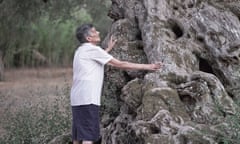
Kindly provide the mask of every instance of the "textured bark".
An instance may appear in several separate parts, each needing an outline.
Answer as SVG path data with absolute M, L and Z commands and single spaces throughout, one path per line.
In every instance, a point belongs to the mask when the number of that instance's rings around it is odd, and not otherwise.
M 118 97 L 122 101 L 119 115 L 112 121 L 104 124 L 102 129 L 103 133 L 102 143 L 107 144 L 123 144 L 132 143 L 145 144 L 149 143 L 156 144 L 160 143 L 167 144 L 183 144 L 192 143 L 197 144 L 204 143 L 218 143 L 219 137 L 223 135 L 223 126 L 229 135 L 235 135 L 228 128 L 229 124 L 226 119 L 230 115 L 235 115 L 239 108 L 233 101 L 240 99 L 240 20 L 240 3 L 235 1 L 197 0 L 112 0 L 112 7 L 109 14 L 115 21 L 112 25 L 111 30 L 104 43 L 105 43 L 111 34 L 118 38 L 118 43 L 112 53 L 117 58 L 130 61 L 145 63 L 154 63 L 160 61 L 164 62 L 164 67 L 160 70 L 152 73 L 128 72 L 121 71 L 117 73 L 110 69 L 107 74 L 107 80 L 105 84 L 107 88 L 119 87 L 111 92 L 106 89 L 109 93 L 105 95 Z M 120 85 L 118 80 L 123 80 Z M 122 87 L 122 92 L 118 92 Z

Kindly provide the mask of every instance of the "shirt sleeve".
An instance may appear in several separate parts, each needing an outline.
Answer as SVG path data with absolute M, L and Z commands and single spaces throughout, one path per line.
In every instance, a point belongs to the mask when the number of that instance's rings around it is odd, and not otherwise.
M 94 51 L 91 52 L 91 58 L 101 64 L 104 65 L 110 61 L 113 57 L 114 56 L 112 56 L 101 48 L 100 47 L 96 47 L 95 46 Z

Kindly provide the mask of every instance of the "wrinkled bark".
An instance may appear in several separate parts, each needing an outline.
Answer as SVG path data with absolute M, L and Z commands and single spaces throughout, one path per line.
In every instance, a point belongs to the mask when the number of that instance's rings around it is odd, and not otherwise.
M 103 144 L 149 143 L 154 144 L 162 143 L 166 144 L 207 143 L 211 144 L 222 142 L 218 139 L 224 135 L 223 131 L 228 131 L 227 135 L 234 136 L 234 132 L 230 130 L 228 116 L 234 115 L 240 110 L 234 101 L 240 99 L 240 26 L 239 15 L 240 3 L 235 1 L 191 0 L 112 0 L 112 7 L 109 14 L 115 21 L 107 38 L 111 35 L 115 35 L 118 39 L 117 50 L 113 49 L 112 54 L 116 57 L 129 61 L 154 63 L 160 61 L 164 62 L 164 67 L 158 71 L 150 73 L 138 75 L 134 75 L 130 72 L 126 72 L 123 77 L 109 70 L 107 74 L 107 83 L 104 83 L 109 87 L 113 87 L 118 84 L 118 80 L 122 78 L 129 78 L 124 80 L 118 88 L 122 90 L 119 97 L 113 90 L 109 95 L 118 96 L 122 102 L 119 114 L 112 122 L 104 123 L 103 128 Z M 133 42 L 141 43 L 141 47 L 138 45 L 129 45 Z M 137 48 L 142 53 L 136 53 Z

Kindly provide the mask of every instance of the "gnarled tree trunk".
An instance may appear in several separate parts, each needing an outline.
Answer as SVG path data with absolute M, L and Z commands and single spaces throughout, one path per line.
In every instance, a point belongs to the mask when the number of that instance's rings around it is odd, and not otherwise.
M 105 86 L 109 88 L 108 92 L 114 87 L 120 88 L 111 93 L 104 93 L 104 96 L 115 96 L 122 100 L 120 111 L 118 116 L 112 122 L 102 119 L 103 128 L 103 134 L 102 143 L 107 144 L 125 144 L 129 143 L 148 144 L 186 144 L 190 143 L 199 144 L 207 144 L 220 143 L 225 139 L 229 138 L 234 139 L 236 134 L 239 134 L 239 130 L 231 129 L 232 122 L 227 118 L 239 114 L 239 106 L 234 102 L 240 98 L 239 92 L 240 86 L 240 22 L 239 18 L 240 2 L 224 0 L 220 1 L 214 0 L 139 0 L 112 0 L 112 6 L 109 15 L 114 21 L 107 39 L 111 35 L 117 36 L 118 41 L 115 48 L 112 52 L 113 56 L 122 59 L 135 62 L 147 63 L 155 63 L 161 61 L 165 64 L 159 71 L 148 73 L 140 77 L 127 72 L 121 76 L 110 70 L 106 73 Z M 126 79 L 120 86 L 118 80 Z

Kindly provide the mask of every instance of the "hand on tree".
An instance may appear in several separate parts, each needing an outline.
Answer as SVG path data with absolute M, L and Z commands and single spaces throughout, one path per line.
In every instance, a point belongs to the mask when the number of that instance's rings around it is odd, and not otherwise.
M 105 50 L 108 52 L 111 51 L 115 44 L 116 44 L 117 40 L 118 39 L 116 39 L 112 36 L 111 35 L 109 42 L 108 41 L 108 46 Z

